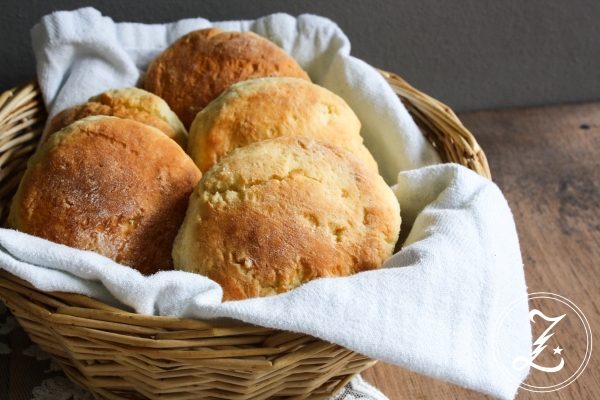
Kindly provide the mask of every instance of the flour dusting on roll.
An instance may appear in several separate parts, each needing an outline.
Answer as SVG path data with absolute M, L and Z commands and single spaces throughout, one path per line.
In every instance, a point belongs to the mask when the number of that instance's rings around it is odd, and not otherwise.
M 379 268 L 392 253 L 400 230 L 400 212 L 396 196 L 379 176 L 354 155 L 330 142 L 304 137 L 281 137 L 255 143 L 236 150 L 223 159 L 206 173 L 191 197 L 186 217 L 175 241 L 173 255 L 176 269 L 202 274 L 216 281 L 223 287 L 225 301 L 273 295 L 291 290 L 313 279 L 346 275 Z
M 111 117 L 89 117 L 72 124 L 53 135 L 29 161 L 27 169 L 12 203 L 9 216 L 9 224 L 14 229 L 64 245 L 101 254 L 123 264 L 134 268 L 147 275 L 174 268 L 171 253 L 173 242 L 185 215 L 190 195 L 202 175 L 180 146 L 157 129 L 135 121 Z

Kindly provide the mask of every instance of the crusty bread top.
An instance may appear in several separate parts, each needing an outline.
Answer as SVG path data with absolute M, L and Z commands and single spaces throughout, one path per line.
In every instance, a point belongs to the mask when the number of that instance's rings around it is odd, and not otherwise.
M 284 136 L 307 136 L 330 141 L 344 148 L 357 156 L 377 173 L 377 164 L 370 153 L 364 146 L 360 131 L 361 125 L 359 119 L 343 99 L 322 87 L 298 78 L 276 77 L 278 78 L 262 78 L 240 82 L 231 86 L 197 115 L 190 129 L 187 151 L 203 174 L 221 159 L 235 149 L 259 141 Z
M 187 131 L 177 116 L 169 107 L 165 101 L 154 94 L 138 88 L 131 87 L 120 89 L 112 89 L 90 98 L 88 102 L 61 111 L 51 120 L 46 139 L 52 134 L 78 120 L 91 116 L 113 116 L 121 118 L 134 120 L 154 127 L 160 130 L 184 148 L 186 147 L 187 137 Z
M 282 293 L 316 278 L 347 275 L 377 268 L 392 254 L 400 230 L 400 211 L 396 197 L 383 179 L 352 154 L 330 142 L 304 137 L 281 137 L 256 143 L 236 150 L 223 159 L 206 173 L 192 195 L 186 217 L 174 243 L 173 254 L 176 269 L 203 274 L 223 286 L 225 301 Z
M 201 176 L 196 166 L 178 145 L 157 129 L 138 122 L 112 117 L 89 117 L 72 124 L 53 135 L 28 162 L 28 167 L 11 205 L 9 221 L 12 228 L 65 245 L 102 254 L 122 264 L 130 266 L 145 274 L 151 274 L 159 270 L 172 269 L 171 253 L 173 241 L 185 215 L 189 197 Z
M 272 42 L 253 33 L 227 32 L 214 28 L 210 28 L 192 32 L 178 39 L 153 61 L 148 68 L 144 85 L 145 89 L 162 97 L 179 117 L 188 129 L 199 111 L 200 111 L 233 83 L 255 78 L 273 76 L 288 76 L 311 80 L 293 58 Z

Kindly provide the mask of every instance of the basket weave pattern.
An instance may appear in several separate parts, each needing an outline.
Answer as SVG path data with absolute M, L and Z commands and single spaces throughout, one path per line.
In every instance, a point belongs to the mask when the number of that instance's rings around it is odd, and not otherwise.
M 53 356 L 71 380 L 91 391 L 96 399 L 265 399 L 269 398 L 318 399 L 330 397 L 338 391 L 356 374 L 372 365 L 377 361 L 344 348 L 307 335 L 265 328 L 243 323 L 230 323 L 138 315 L 121 310 L 81 295 L 66 293 L 44 293 L 18 278 L 0 269 L 0 299 L 7 305 L 33 341 Z M 0 224 L 5 225 L 11 199 L 39 140 L 47 116 L 37 82 L 30 82 L 0 95 Z M 436 148 L 445 162 L 459 163 L 491 179 L 485 155 L 473 137 L 448 107 L 413 88 L 395 74 L 379 71 L 399 96 L 425 135 Z

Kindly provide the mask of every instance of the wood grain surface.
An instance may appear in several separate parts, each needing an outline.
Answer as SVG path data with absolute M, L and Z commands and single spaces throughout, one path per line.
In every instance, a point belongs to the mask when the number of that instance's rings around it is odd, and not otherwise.
M 597 338 L 600 330 L 600 103 L 585 104 L 469 113 L 458 115 L 466 127 L 470 129 L 487 155 L 494 180 L 504 193 L 514 214 L 522 252 L 528 292 L 551 292 L 563 296 L 576 304 L 584 314 Z M 381 362 L 362 374 L 365 379 L 375 385 L 391 399 L 478 399 L 490 397 Z M 516 399 L 600 399 L 600 350 L 596 349 L 583 373 L 570 385 L 557 391 L 546 393 L 535 393 L 520 389 Z M 555 325 L 549 346 L 537 361 L 542 365 L 551 365 L 552 355 L 550 344 L 562 347 L 565 361 L 581 355 L 586 344 L 586 337 L 580 323 L 565 318 L 566 322 Z M 525 383 L 544 386 L 556 383 L 557 375 L 533 369 Z M 538 307 L 548 316 L 560 316 L 564 311 L 559 302 L 546 301 L 542 303 L 531 303 L 530 308 Z M 532 324 L 534 341 L 549 325 Z

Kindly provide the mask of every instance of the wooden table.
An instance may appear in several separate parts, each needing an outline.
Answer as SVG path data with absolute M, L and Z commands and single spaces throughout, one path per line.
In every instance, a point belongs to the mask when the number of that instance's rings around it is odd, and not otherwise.
M 474 135 L 487 155 L 494 181 L 503 191 L 513 212 L 520 240 L 528 292 L 551 292 L 566 297 L 577 305 L 586 316 L 596 337 L 600 339 L 600 103 L 585 104 L 469 113 L 458 115 L 464 124 Z M 478 393 L 420 375 L 392 365 L 380 362 L 362 376 L 381 390 L 391 399 L 474 399 L 489 398 Z M 561 390 L 549 393 L 533 393 L 520 389 L 516 399 L 600 399 L 600 348 L 596 348 L 585 370 L 575 382 Z M 566 330 L 555 335 L 568 335 L 572 346 L 581 345 L 584 338 Z M 534 341 L 539 334 L 534 328 Z M 552 310 L 543 310 L 550 315 Z

